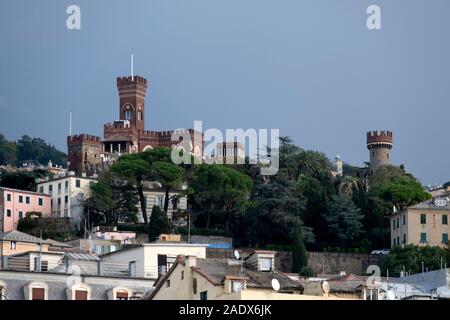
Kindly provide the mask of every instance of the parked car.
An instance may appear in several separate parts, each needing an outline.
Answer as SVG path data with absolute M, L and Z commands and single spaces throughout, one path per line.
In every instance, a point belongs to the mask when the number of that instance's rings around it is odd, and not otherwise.
M 373 250 L 371 253 L 371 255 L 385 255 L 389 254 L 390 250 L 388 249 L 384 249 L 380 250 Z

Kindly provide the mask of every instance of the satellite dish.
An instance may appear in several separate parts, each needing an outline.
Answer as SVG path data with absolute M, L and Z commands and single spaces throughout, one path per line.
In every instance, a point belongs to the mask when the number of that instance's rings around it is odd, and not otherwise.
M 236 249 L 234 252 L 234 256 L 238 261 L 240 259 L 240 255 L 238 251 Z
M 279 281 L 276 279 L 272 279 L 271 283 L 273 290 L 278 291 L 279 291 L 281 286 L 280 285 Z
M 325 294 L 328 294 L 330 290 L 330 286 L 328 282 L 327 281 L 323 281 L 322 284 L 322 288 Z
M 396 298 L 394 292 L 391 290 L 390 289 L 387 293 L 387 296 L 388 300 L 395 300 Z

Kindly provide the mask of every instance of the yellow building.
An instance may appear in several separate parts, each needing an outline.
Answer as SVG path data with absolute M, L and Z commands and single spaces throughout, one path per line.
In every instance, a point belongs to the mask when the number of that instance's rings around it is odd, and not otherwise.
M 0 256 L 5 256 L 14 255 L 31 251 L 38 251 L 47 252 L 51 243 L 41 239 L 18 231 L 12 231 L 10 232 L 0 233 Z
M 448 222 L 450 213 L 450 202 L 448 196 L 441 196 L 409 207 L 401 212 L 395 212 L 391 217 L 391 246 L 411 244 L 416 245 L 424 245 L 448 247 L 448 236 L 450 231 L 450 227 Z
M 155 282 L 155 289 L 150 296 L 150 300 L 310 300 L 341 299 L 335 296 L 328 295 L 329 286 L 320 284 L 320 290 L 316 290 L 315 295 L 304 294 L 305 287 L 297 281 L 291 279 L 274 268 L 275 252 L 269 251 L 256 251 L 243 261 L 234 259 L 203 259 L 192 256 L 179 256 L 169 272 Z M 273 285 L 274 278 L 279 285 L 279 290 L 274 290 Z

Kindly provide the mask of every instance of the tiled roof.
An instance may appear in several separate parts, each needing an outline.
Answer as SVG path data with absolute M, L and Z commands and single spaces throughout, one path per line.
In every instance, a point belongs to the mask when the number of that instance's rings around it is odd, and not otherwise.
M 38 243 L 44 244 L 48 244 L 50 243 L 44 240 L 33 236 L 32 236 L 22 232 L 14 230 L 15 231 L 5 232 L 4 233 L 0 232 L 0 239 L 7 241 L 11 241 L 24 242 L 33 243 L 40 244 Z
M 204 276 L 215 285 L 222 284 L 226 276 L 235 277 L 239 277 L 241 266 L 236 263 L 230 263 L 230 259 L 201 259 L 197 258 L 197 266 L 193 269 Z M 244 266 L 243 270 L 244 274 L 243 275 L 247 280 L 247 287 L 262 288 L 272 288 L 272 280 L 277 279 L 280 283 L 282 290 L 291 289 L 301 290 L 302 286 L 277 270 L 274 270 L 270 272 L 259 272 Z M 236 260 L 231 262 L 237 262 Z

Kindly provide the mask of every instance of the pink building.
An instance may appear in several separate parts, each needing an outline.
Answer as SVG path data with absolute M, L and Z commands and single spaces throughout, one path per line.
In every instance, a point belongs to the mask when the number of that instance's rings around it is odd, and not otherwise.
M 16 230 L 20 219 L 25 218 L 27 212 L 41 212 L 43 217 L 51 215 L 51 196 L 44 194 L 34 192 L 0 187 L 0 232 L 8 232 Z
M 93 229 L 93 234 L 95 238 L 105 240 L 115 240 L 120 241 L 122 245 L 134 243 L 136 239 L 136 233 L 134 232 L 123 231 L 119 231 L 118 232 L 117 227 L 103 226 L 98 226 Z

